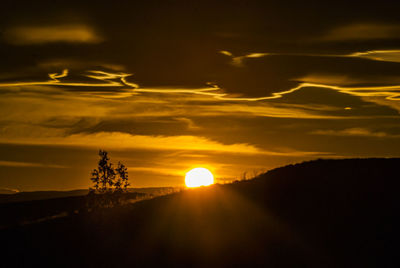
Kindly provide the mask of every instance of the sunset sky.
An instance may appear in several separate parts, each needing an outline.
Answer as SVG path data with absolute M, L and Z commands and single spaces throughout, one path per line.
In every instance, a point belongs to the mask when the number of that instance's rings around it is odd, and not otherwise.
M 90 172 L 97 164 L 99 149 L 107 150 L 113 163 L 120 161 L 127 164 L 132 187 L 184 185 L 184 174 L 193 167 L 205 167 L 211 170 L 217 182 L 225 182 L 242 177 L 243 172 L 250 174 L 287 164 L 318 158 L 383 157 L 400 157 L 400 5 L 392 1 L 379 1 L 373 5 L 335 1 L 193 1 L 16 1 L 3 0 L 0 15 L 0 188 L 20 190 L 60 190 L 86 188 L 90 185 Z

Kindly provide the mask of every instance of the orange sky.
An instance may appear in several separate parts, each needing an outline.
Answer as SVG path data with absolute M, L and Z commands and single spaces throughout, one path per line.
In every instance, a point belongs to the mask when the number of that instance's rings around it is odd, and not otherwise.
M 213 172 L 217 181 L 223 182 L 241 178 L 244 172 L 252 174 L 282 165 L 316 158 L 379 157 L 399 156 L 400 142 L 399 112 L 400 108 L 400 23 L 395 2 L 378 8 L 362 7 L 337 1 L 333 4 L 309 1 L 308 5 L 288 5 L 273 1 L 257 1 L 245 4 L 239 1 L 222 1 L 217 3 L 176 1 L 169 4 L 158 1 L 142 3 L 124 2 L 111 6 L 99 3 L 72 1 L 67 8 L 60 4 L 43 1 L 23 4 L 6 1 L 0 13 L 0 24 L 3 30 L 0 40 L 0 119 L 0 189 L 36 190 L 88 188 L 90 172 L 96 166 L 98 149 L 107 149 L 113 162 L 121 161 L 127 164 L 133 187 L 183 185 L 185 171 L 198 166 L 208 167 Z

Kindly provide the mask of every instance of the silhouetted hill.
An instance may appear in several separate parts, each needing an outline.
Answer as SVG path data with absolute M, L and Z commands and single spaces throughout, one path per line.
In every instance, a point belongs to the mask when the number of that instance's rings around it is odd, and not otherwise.
M 4 195 L 2 201 L 0 195 L 0 215 L 7 215 L 4 217 L 0 217 L 0 230 L 11 226 L 31 224 L 39 221 L 43 221 L 66 216 L 87 211 L 87 198 L 88 190 L 76 190 L 74 191 L 47 191 L 25 192 Z M 135 202 L 139 200 L 147 199 L 179 191 L 180 187 L 150 187 L 148 188 L 129 188 L 125 196 L 130 202 Z
M 4 194 L 0 194 L 0 204 L 4 203 L 23 202 L 37 200 L 51 199 L 58 198 L 88 195 L 88 189 L 78 189 L 80 190 L 64 191 L 39 191 L 23 192 Z M 171 193 L 179 190 L 178 187 L 149 187 L 145 188 L 129 188 L 129 192 L 143 193 L 156 196 Z
M 0 215 L 6 215 L 6 217 L 0 217 L 0 229 L 2 229 L 14 226 L 31 224 L 56 218 L 69 216 L 74 214 L 87 212 L 88 208 L 87 204 L 88 200 L 88 195 L 78 195 L 76 196 L 72 196 L 56 198 L 35 200 L 31 201 L 8 203 L 0 204 Z M 128 201 L 132 203 L 136 201 L 150 198 L 148 194 L 134 192 L 130 192 L 124 194 Z
M 2 261 L 8 265 L 23 267 L 39 266 L 66 267 L 156 267 L 160 266 L 187 267 L 398 267 L 399 224 L 397 217 L 400 202 L 398 175 L 400 159 L 351 159 L 347 160 L 319 160 L 275 169 L 252 180 L 185 191 L 137 203 L 129 206 L 70 216 L 40 223 L 4 230 L 0 234 L 4 248 Z
M 7 194 L 0 194 L 0 204 L 4 203 L 21 202 L 37 200 L 49 199 L 66 197 L 77 196 L 82 196 L 87 194 L 89 190 L 73 190 L 71 191 L 40 191 L 22 192 Z

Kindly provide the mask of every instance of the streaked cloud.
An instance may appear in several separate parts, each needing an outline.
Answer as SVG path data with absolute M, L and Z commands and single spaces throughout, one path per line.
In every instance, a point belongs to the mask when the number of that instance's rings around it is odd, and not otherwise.
M 348 86 L 355 85 L 366 82 L 365 79 L 363 80 L 355 78 L 345 74 L 320 74 L 317 73 L 313 74 L 309 74 L 303 77 L 298 78 L 295 80 L 305 82 L 312 84 L 316 84 L 335 85 Z M 399 83 L 400 85 L 400 81 L 399 79 Z
M 225 50 L 221 50 L 220 53 L 227 56 L 233 57 L 233 54 L 230 52 Z
M 124 73 L 120 72 L 118 73 L 114 73 L 97 70 L 89 70 L 84 74 L 80 75 L 84 77 L 93 79 L 93 82 L 74 81 L 64 80 L 60 80 L 60 78 L 68 78 L 69 73 L 69 69 L 65 69 L 60 73 L 48 73 L 50 80 L 44 81 L 15 82 L 8 82 L 0 83 L 0 90 L 6 88 L 17 88 L 18 91 L 20 87 L 45 86 L 53 86 L 76 87 L 84 88 L 87 87 L 96 87 L 100 88 L 105 87 L 119 87 L 138 88 L 138 85 L 132 82 L 128 82 L 126 78 L 133 74 Z
M 286 149 L 279 151 L 270 151 L 261 149 L 253 145 L 245 143 L 225 144 L 199 136 L 156 136 L 134 135 L 118 132 L 98 132 L 93 134 L 75 134 L 67 136 L 56 136 L 43 138 L 41 137 L 32 137 L 14 138 L 10 139 L 0 137 L 0 143 L 13 144 L 72 146 L 98 148 L 103 148 L 115 150 L 137 149 L 146 150 L 171 150 L 204 151 L 235 154 L 265 155 L 278 156 L 299 156 L 322 155 L 327 155 L 323 152 L 311 152 Z
M 340 136 L 349 136 L 364 137 L 385 138 L 400 138 L 400 135 L 396 135 L 385 133 L 387 132 L 379 131 L 373 131 L 369 129 L 363 128 L 348 128 L 350 129 L 336 130 L 318 130 L 311 132 L 311 134 L 318 135 Z
M 398 39 L 400 32 L 400 25 L 393 24 L 371 23 L 355 23 L 341 26 L 334 28 L 322 37 L 321 40 L 326 41 L 348 41 L 363 40 L 386 39 Z
M 27 162 L 9 161 L 1 161 L 0 159 L 0 166 L 7 167 L 25 167 L 44 168 L 67 168 L 66 166 L 50 164 L 38 163 Z
M 101 42 L 104 40 L 91 26 L 80 24 L 63 24 L 61 25 L 39 25 L 33 26 L 29 25 L 21 26 L 16 26 L 6 29 L 4 33 L 4 40 L 8 43 L 14 45 L 38 45 L 52 43 L 79 43 L 96 44 Z
M 7 131 L 11 130 L 18 122 L 23 124 L 30 123 L 42 124 L 41 120 L 47 120 L 48 116 L 75 121 L 77 116 L 81 118 L 126 118 L 132 116 L 153 118 L 170 116 L 186 123 L 193 130 L 199 129 L 189 117 L 196 116 L 239 116 L 315 119 L 345 119 L 362 117 L 362 113 L 355 116 L 341 114 L 345 106 L 339 104 L 323 103 L 301 103 L 297 101 L 288 99 L 290 95 L 302 91 L 306 88 L 327 89 L 360 97 L 381 96 L 395 101 L 399 92 L 400 86 L 358 87 L 353 86 L 353 80 L 348 77 L 348 86 L 339 86 L 344 83 L 342 78 L 334 76 L 330 77 L 309 76 L 297 80 L 301 80 L 324 83 L 315 83 L 303 82 L 298 86 L 285 91 L 274 93 L 270 96 L 249 98 L 250 97 L 236 97 L 224 92 L 217 87 L 193 88 L 134 88 L 135 84 L 125 81 L 130 74 L 122 73 L 113 73 L 101 71 L 92 71 L 84 74 L 88 81 L 82 82 L 69 80 L 69 71 L 65 70 L 58 73 L 49 73 L 49 81 L 35 82 L 11 82 L 0 84 L 0 91 L 7 93 L 1 101 L 2 105 L 1 114 L 10 120 L 16 120 L 13 125 L 8 126 Z M 18 129 L 24 129 L 27 125 L 19 125 Z M 301 99 L 310 98 L 300 94 Z M 59 107 L 69 107 L 66 109 L 59 109 Z
M 364 97 L 383 97 L 389 100 L 395 101 L 400 100 L 400 85 L 388 86 L 383 86 L 349 87 L 334 86 L 318 84 L 308 84 L 306 83 L 302 85 L 304 86 L 326 88 L 331 88 L 329 89 L 337 90 L 340 92 L 350 94 L 355 96 Z
M 124 98 L 139 94 L 188 94 L 210 96 L 223 101 L 259 101 L 277 99 L 309 86 L 333 86 L 350 87 L 362 85 L 362 90 L 372 90 L 381 91 L 378 87 L 386 89 L 388 85 L 393 86 L 400 84 L 400 76 L 393 69 L 388 73 L 382 72 L 382 67 L 376 61 L 391 61 L 396 62 L 399 53 L 397 50 L 356 52 L 348 54 L 281 53 L 253 52 L 236 58 L 230 51 L 224 50 L 219 52 L 229 57 L 236 67 L 239 65 L 243 68 L 234 68 L 232 75 L 220 74 L 215 74 L 215 80 L 211 82 L 204 81 L 204 87 L 191 87 L 181 84 L 174 86 L 163 86 L 161 81 L 159 86 L 152 86 L 140 85 L 140 77 L 135 76 L 132 80 L 132 74 L 127 72 L 97 70 L 93 69 L 77 73 L 66 69 L 60 72 L 48 74 L 50 80 L 40 80 L 0 82 L 0 90 L 8 91 L 12 90 L 19 91 L 26 86 L 30 88 L 44 86 L 56 86 L 74 88 L 78 91 L 85 91 L 89 94 L 96 94 L 101 97 L 108 98 Z M 359 58 L 370 59 L 371 70 L 376 70 L 376 72 L 363 76 Z M 286 70 L 274 69 L 272 63 L 280 61 L 280 56 L 290 63 L 287 67 L 289 75 L 281 74 Z M 354 66 L 354 73 L 344 72 L 340 67 L 348 62 Z M 332 59 L 332 65 L 318 66 L 322 63 L 328 62 Z M 242 59 L 254 59 L 254 61 L 244 64 Z M 267 61 L 263 58 L 269 55 L 273 56 Z M 122 66 L 109 65 L 117 69 Z M 310 56 L 310 63 L 306 62 Z M 304 66 L 310 68 L 305 71 Z M 334 64 L 337 60 L 340 64 Z M 321 72 L 316 73 L 319 68 Z M 94 91 L 93 87 L 99 89 Z M 265 73 L 261 72 L 265 68 Z
M 223 49 L 220 53 L 227 56 L 232 57 L 232 62 L 230 63 L 234 66 L 239 67 L 243 67 L 243 62 L 245 59 L 254 58 L 259 58 L 264 57 L 270 55 L 276 55 L 276 53 L 264 53 L 256 52 L 248 54 L 241 56 L 234 56 L 231 52 L 224 50 Z
M 400 85 L 400 76 L 380 75 L 379 74 L 363 77 L 352 76 L 351 74 L 347 75 L 346 74 L 312 73 L 314 74 L 309 74 L 303 77 L 297 78 L 293 80 L 309 83 L 307 84 L 340 86 L 344 87 L 355 88 L 360 87 L 360 85 L 364 85 L 360 88 L 378 88 L 379 86 L 383 88 L 389 85 L 391 86 Z M 375 85 L 373 86 L 367 86 L 369 85 Z
M 64 145 L 100 148 L 123 149 L 140 149 L 163 150 L 175 150 L 214 151 L 236 153 L 241 153 L 258 154 L 263 153 L 263 151 L 249 144 L 235 144 L 225 145 L 202 137 L 190 136 L 155 136 L 133 135 L 117 132 L 99 132 L 94 134 L 76 134 L 65 137 L 50 137 L 42 138 L 38 137 L 30 138 L 19 138 L 9 140 L 1 139 L 0 137 L 0 142 L 6 143 L 21 144 L 55 145 Z
M 50 59 L 43 60 L 37 63 L 37 68 L 45 70 L 45 71 L 50 70 L 62 70 L 66 69 L 83 70 L 94 69 L 98 68 L 119 72 L 125 72 L 126 68 L 124 65 L 93 60 L 82 60 L 78 59 L 70 58 L 55 57 Z
M 355 57 L 364 58 L 378 61 L 395 62 L 400 62 L 400 50 L 371 50 L 373 51 L 357 52 L 353 53 L 348 56 Z
M 322 112 L 331 111 L 337 111 L 339 108 L 331 106 L 315 105 L 307 105 L 285 104 L 268 104 L 250 105 L 234 103 L 233 104 L 223 105 L 208 105 L 203 107 L 203 111 L 199 114 L 206 115 L 222 115 L 222 114 L 235 116 L 256 116 L 261 117 L 284 118 L 291 118 L 314 119 L 338 119 L 342 117 L 333 115 L 325 114 Z

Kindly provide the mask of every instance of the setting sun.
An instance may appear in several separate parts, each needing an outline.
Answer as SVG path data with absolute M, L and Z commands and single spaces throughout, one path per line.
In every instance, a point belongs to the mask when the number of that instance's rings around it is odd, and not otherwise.
M 214 179 L 213 175 L 208 169 L 202 168 L 195 168 L 186 173 L 185 179 L 185 183 L 187 187 L 193 187 L 208 186 L 214 183 Z

